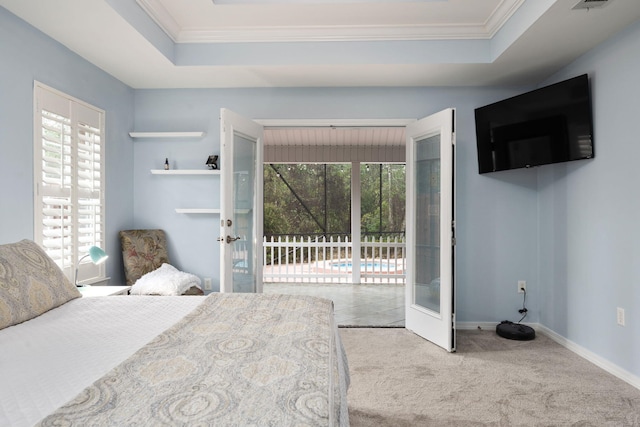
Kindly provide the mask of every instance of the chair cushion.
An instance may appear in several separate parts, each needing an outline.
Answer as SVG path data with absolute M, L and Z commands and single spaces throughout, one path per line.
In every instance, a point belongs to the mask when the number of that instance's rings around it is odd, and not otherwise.
M 164 231 L 160 229 L 153 229 L 149 230 L 124 230 L 119 232 L 122 250 L 123 261 L 126 281 L 126 285 L 132 285 L 141 277 L 145 274 L 155 270 L 160 267 L 164 263 L 170 263 L 167 249 L 166 236 Z
M 24 240 L 15 243 L 0 245 L 0 329 L 26 321 L 36 317 L 71 300 L 82 296 L 78 289 L 69 281 L 55 262 L 34 242 L 30 240 Z

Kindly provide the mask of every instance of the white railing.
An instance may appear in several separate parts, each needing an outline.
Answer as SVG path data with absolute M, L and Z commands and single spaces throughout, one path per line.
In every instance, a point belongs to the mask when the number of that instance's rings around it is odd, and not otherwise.
M 366 237 L 356 245 L 346 236 L 272 236 L 263 240 L 264 262 L 263 281 L 267 283 L 315 282 L 320 283 L 389 283 L 404 284 L 405 276 L 405 246 L 404 237 Z M 353 260 L 353 252 L 360 253 L 359 259 Z
M 406 260 L 404 235 L 401 237 L 380 237 L 376 240 L 375 236 L 364 236 L 361 246 L 361 283 L 392 283 L 405 284 L 405 278 Z

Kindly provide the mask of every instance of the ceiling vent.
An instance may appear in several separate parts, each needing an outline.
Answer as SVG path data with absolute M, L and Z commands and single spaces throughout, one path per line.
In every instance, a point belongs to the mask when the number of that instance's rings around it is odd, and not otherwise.
M 581 0 L 572 8 L 575 9 L 592 9 L 601 8 L 612 2 L 612 0 Z

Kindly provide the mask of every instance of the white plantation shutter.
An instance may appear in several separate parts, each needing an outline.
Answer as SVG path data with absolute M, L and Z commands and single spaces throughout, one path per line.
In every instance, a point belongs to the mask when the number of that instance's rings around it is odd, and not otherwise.
M 40 180 L 39 195 L 36 201 L 36 219 L 40 215 L 41 225 L 41 245 L 50 256 L 62 267 L 72 263 L 71 243 L 72 231 L 71 173 L 71 135 L 70 119 L 60 115 L 44 110 L 41 114 L 41 145 L 40 149 L 41 163 L 41 171 L 40 176 L 35 178 Z
M 104 243 L 104 111 L 96 108 L 36 82 L 35 87 L 34 167 L 35 179 L 35 239 L 73 281 L 77 260 L 86 255 L 91 246 L 98 246 L 106 250 Z M 84 281 L 95 281 L 105 277 L 104 265 L 94 266 L 87 257 L 79 268 L 79 280 Z
M 81 252 L 86 254 L 92 245 L 103 247 L 102 182 L 101 147 L 101 138 L 100 129 L 81 122 L 78 127 L 77 164 L 77 204 L 78 240 Z

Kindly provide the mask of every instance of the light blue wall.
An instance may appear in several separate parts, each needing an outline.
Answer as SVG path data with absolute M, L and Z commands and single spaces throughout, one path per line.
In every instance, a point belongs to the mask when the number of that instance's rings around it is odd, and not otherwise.
M 177 214 L 173 208 L 197 205 L 193 207 L 219 207 L 218 178 L 204 177 L 195 178 L 151 175 L 149 169 L 161 167 L 166 156 L 181 168 L 202 167 L 208 154 L 219 154 L 219 108 L 226 107 L 251 118 L 269 119 L 336 118 L 419 118 L 449 107 L 457 108 L 457 209 L 458 243 L 457 252 L 458 320 L 463 321 L 481 321 L 518 320 L 523 297 L 516 292 L 517 279 L 527 280 L 531 289 L 536 290 L 537 210 L 536 176 L 534 171 L 526 170 L 478 176 L 475 143 L 474 108 L 520 92 L 525 89 L 429 88 L 307 88 L 302 89 L 152 90 L 136 90 L 135 105 L 135 129 L 142 131 L 202 130 L 208 133 L 202 140 L 165 142 L 139 140 L 135 142 L 135 223 L 141 227 L 162 227 L 168 232 L 171 255 L 178 267 L 203 277 L 214 277 L 214 287 L 218 286 L 218 217 Z M 530 320 L 537 321 L 538 314 L 536 292 L 532 291 L 529 298 Z
M 117 231 L 132 224 L 133 216 L 133 190 L 132 186 L 133 152 L 132 145 L 127 133 L 133 126 L 133 90 L 97 68 L 0 7 L 0 126 L 0 244 L 14 242 L 25 238 L 33 239 L 33 85 L 36 80 L 83 100 L 106 111 L 106 162 L 107 166 L 106 185 L 106 221 L 107 241 L 104 249 L 112 255 L 107 262 L 107 273 L 116 284 L 122 281 L 122 266 Z
M 593 100 L 595 159 L 551 166 L 539 169 L 539 218 L 541 309 L 540 322 L 566 338 L 622 367 L 636 376 L 640 376 L 640 274 L 640 228 L 639 224 L 640 202 L 638 186 L 640 182 L 638 122 L 640 113 L 640 39 L 640 24 L 636 24 L 598 47 L 544 83 L 551 83 L 583 73 L 590 75 Z M 616 307 L 626 309 L 626 327 L 616 325 Z

